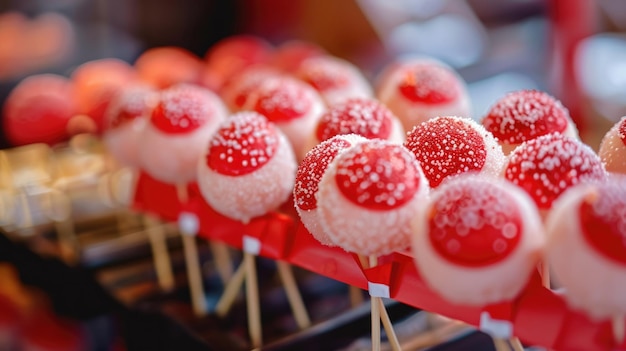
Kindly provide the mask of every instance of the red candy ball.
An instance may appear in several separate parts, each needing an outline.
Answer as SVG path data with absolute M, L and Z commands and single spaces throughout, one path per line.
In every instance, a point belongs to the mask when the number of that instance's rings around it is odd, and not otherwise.
M 409 100 L 413 102 L 432 104 L 438 104 L 447 103 L 457 99 L 460 93 L 460 88 L 458 84 L 458 79 L 453 73 L 443 66 L 425 63 L 419 63 L 406 68 L 401 82 L 398 87 L 401 94 Z
M 530 140 L 516 148 L 510 156 L 508 165 L 505 170 L 505 178 L 526 190 L 540 209 L 549 209 L 555 199 L 571 186 L 586 181 L 603 181 L 607 175 L 599 158 L 592 149 L 576 140 L 557 133 L 553 133 Z
M 207 164 L 209 168 L 223 175 L 238 176 L 251 173 L 268 163 L 277 151 L 279 139 L 276 128 L 264 116 L 251 112 L 241 112 L 236 119 L 227 119 L 226 124 L 221 127 L 211 141 L 207 158 Z
M 554 132 L 564 133 L 567 128 L 570 119 L 568 110 L 560 102 L 544 92 L 531 90 L 512 92 L 496 102 L 482 121 L 483 126 L 500 140 L 512 144 L 518 144 L 531 139 Z
M 162 132 L 169 134 L 181 134 L 188 133 L 200 127 L 216 113 L 212 98 L 212 93 L 204 88 L 195 86 L 182 84 L 171 88 L 162 92 L 158 103 L 151 113 L 151 123 Z
M 488 182 L 458 182 L 446 188 L 433 204 L 428 218 L 429 238 L 436 252 L 450 262 L 461 266 L 476 267 L 486 266 L 494 264 L 509 256 L 518 245 L 523 229 L 523 221 L 515 199 L 500 188 L 491 187 Z
M 350 134 L 353 133 L 369 139 L 377 138 L 382 139 L 386 139 L 390 136 L 392 129 L 392 121 L 395 116 L 383 105 L 374 100 L 368 99 L 351 99 L 345 103 L 336 105 L 332 107 L 325 113 L 321 117 L 316 130 L 316 136 L 319 141 L 327 140 L 336 135 Z
M 397 145 L 373 142 L 359 144 L 347 151 L 337 168 L 335 180 L 339 189 L 344 196 L 355 204 L 373 210 L 389 210 L 400 207 L 409 201 L 423 184 L 420 184 L 419 166 L 410 153 Z

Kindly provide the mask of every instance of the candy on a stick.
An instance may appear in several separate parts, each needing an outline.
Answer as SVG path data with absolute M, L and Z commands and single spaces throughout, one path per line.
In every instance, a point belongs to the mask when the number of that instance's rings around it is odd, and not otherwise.
M 228 217 L 247 223 L 253 218 L 266 214 L 276 209 L 287 200 L 292 191 L 297 167 L 293 152 L 284 134 L 263 116 L 256 112 L 246 111 L 232 115 L 225 121 L 210 141 L 205 157 L 201 157 L 197 166 L 198 184 L 203 196 L 214 209 Z
M 296 156 L 303 156 L 303 149 L 311 130 L 313 130 L 324 110 L 324 105 L 318 93 L 308 85 L 296 79 L 285 76 L 279 76 L 266 79 L 251 93 L 243 109 L 256 111 L 264 116 L 270 121 L 276 124 L 286 136 L 293 147 Z
M 196 179 L 197 162 L 204 151 L 205 145 L 227 115 L 227 111 L 221 100 L 213 93 L 201 87 L 185 84 L 181 84 L 162 91 L 159 96 L 159 101 L 152 111 L 149 122 L 145 127 L 139 146 L 139 155 L 142 168 L 156 179 L 166 183 L 175 184 L 181 184 L 188 183 Z
M 624 340 L 624 317 L 626 313 L 626 245 L 626 180 L 622 175 L 609 178 L 606 182 L 598 183 L 580 184 L 572 187 L 557 200 L 547 218 L 546 226 L 548 237 L 547 256 L 556 281 L 565 289 L 564 296 L 572 307 L 583 310 L 595 320 L 613 320 L 614 338 L 618 344 Z
M 317 202 L 320 222 L 324 231 L 333 243 L 347 251 L 370 257 L 369 267 L 376 266 L 377 257 L 408 248 L 410 244 L 410 222 L 419 203 L 425 201 L 429 190 L 428 183 L 419 164 L 412 153 L 401 145 L 378 139 L 361 142 L 341 153 L 330 163 L 319 184 Z M 380 350 L 380 318 L 386 319 L 387 315 L 381 303 L 381 296 L 372 296 L 372 341 L 374 350 Z M 391 323 L 384 322 L 385 328 L 395 349 L 399 349 Z
M 598 154 L 608 172 L 615 173 L 626 174 L 626 117 L 622 117 L 619 122 L 614 125 L 605 135 L 602 140 Z
M 125 166 L 135 167 L 139 167 L 138 146 L 141 141 L 141 134 L 145 125 L 148 121 L 149 114 L 158 101 L 158 93 L 150 86 L 137 84 L 122 89 L 112 99 L 105 114 L 105 122 L 106 128 L 103 136 L 103 140 L 108 150 L 115 158 L 119 163 Z
M 252 111 L 244 111 L 233 115 L 223 123 L 209 143 L 205 156 L 199 160 L 197 168 L 199 188 L 205 200 L 217 211 L 228 217 L 246 223 L 254 218 L 270 213 L 287 201 L 293 189 L 297 164 L 289 142 L 282 132 L 262 115 Z M 244 236 L 244 261 L 235 276 L 240 276 L 241 269 L 245 270 L 249 330 L 253 348 L 259 348 L 262 342 L 259 299 L 254 254 L 246 245 Z M 301 329 L 311 324 L 294 279 L 290 266 L 278 260 L 277 265 L 298 323 Z M 236 293 L 243 280 L 234 279 L 225 289 L 225 293 L 218 305 L 222 314 L 222 300 L 232 300 L 227 294 Z
M 373 97 L 372 88 L 367 80 L 356 66 L 349 62 L 338 58 L 325 55 L 327 56 L 312 57 L 302 62 L 296 72 L 295 75 L 315 88 L 323 98 L 327 106 L 332 106 L 338 103 L 344 102 L 348 99 L 353 98 L 369 98 Z
M 414 153 L 421 165 L 425 175 L 431 187 L 437 187 L 445 179 L 465 172 L 477 172 L 496 177 L 500 175 L 506 160 L 501 148 L 493 135 L 472 119 L 457 117 L 436 117 L 416 126 L 407 135 L 405 146 Z
M 325 112 L 321 116 L 314 131 L 309 138 L 308 144 L 303 151 L 308 151 L 321 142 L 329 139 L 336 135 L 349 134 L 355 134 L 360 135 L 368 139 L 382 139 L 391 141 L 399 144 L 404 142 L 404 130 L 399 120 L 383 105 L 374 99 L 366 98 L 354 98 L 332 106 Z
M 552 133 L 559 133 L 578 139 L 578 132 L 567 110 L 558 100 L 544 92 L 533 90 L 522 90 L 507 94 L 495 103 L 481 121 L 482 125 L 498 139 L 504 151 L 507 155 L 516 147 L 525 141 L 544 135 Z
M 428 193 L 428 183 L 419 164 L 412 153 L 403 146 L 386 141 L 375 139 L 362 142 L 340 154 L 330 163 L 319 184 L 317 203 L 321 223 L 332 242 L 348 251 L 368 256 L 380 256 L 408 248 L 410 239 L 410 221 L 418 204 L 423 201 Z
M 441 62 L 434 59 L 419 58 L 400 62 L 392 63 L 382 79 L 379 86 L 377 98 L 391 110 L 402 122 L 405 130 L 410 131 L 414 127 L 427 120 L 439 116 L 451 116 L 470 117 L 471 109 L 469 97 L 464 81 L 453 69 Z
M 145 127 L 141 137 L 139 156 L 142 168 L 154 178 L 162 182 L 176 185 L 179 200 L 183 203 L 188 201 L 186 184 L 196 179 L 198 161 L 204 151 L 206 143 L 217 129 L 226 116 L 226 108 L 218 97 L 211 92 L 201 87 L 185 84 L 181 84 L 168 88 L 160 93 L 158 102 L 152 111 L 149 122 Z M 206 304 L 202 284 L 202 277 L 199 265 L 194 233 L 191 232 L 192 226 L 186 226 L 179 220 L 186 260 L 193 307 L 196 314 L 201 315 L 206 312 Z
M 71 78 L 75 86 L 74 90 L 78 107 L 78 113 L 85 115 L 91 118 L 95 124 L 97 132 L 103 132 L 105 125 L 105 113 L 111 100 L 123 87 L 136 80 L 136 72 L 129 64 L 121 60 L 109 58 L 85 62 L 72 72 Z
M 181 83 L 200 84 L 200 79 L 204 66 L 201 59 L 188 50 L 182 48 L 171 46 L 160 47 L 152 48 L 145 51 L 138 57 L 134 64 L 136 70 L 140 80 L 147 84 L 152 85 L 159 89 L 164 89 Z
M 510 155 L 504 171 L 504 177 L 525 190 L 533 199 L 539 209 L 543 212 L 550 209 L 555 199 L 571 186 L 582 182 L 593 181 L 601 181 L 607 178 L 607 174 L 599 158 L 591 148 L 577 140 L 558 133 L 551 133 L 525 142 L 516 148 Z
M 317 205 L 317 195 L 319 187 L 319 183 L 325 171 L 336 156 L 358 143 L 367 140 L 363 137 L 355 134 L 341 134 L 324 141 L 309 151 L 299 165 L 296 175 L 294 190 L 294 202 L 296 209 L 303 224 L 312 235 L 321 243 L 328 246 L 334 246 L 334 244 L 324 231 L 319 222 L 319 215 Z
M 413 223 L 413 251 L 418 270 L 426 283 L 445 299 L 453 303 L 476 306 L 485 306 L 509 301 L 515 298 L 526 285 L 542 254 L 544 238 L 540 216 L 533 202 L 523 190 L 501 179 L 493 179 L 473 173 L 449 179 L 432 192 L 430 200 L 421 206 Z M 503 336 L 494 335 L 494 343 L 500 351 Z M 518 339 L 512 339 L 514 345 L 519 345 Z
M 125 166 L 134 169 L 138 169 L 140 164 L 138 153 L 139 145 L 142 141 L 141 137 L 151 111 L 158 101 L 158 93 L 154 88 L 143 84 L 137 84 L 122 89 L 111 101 L 105 115 L 106 128 L 103 136 L 103 140 L 108 150 L 112 154 L 116 161 Z M 154 263 L 159 284 L 163 290 L 171 290 L 174 285 L 173 275 L 164 230 L 156 217 L 150 214 L 144 214 L 144 223 L 151 244 Z
M 77 106 L 74 94 L 74 86 L 69 80 L 61 76 L 50 74 L 32 75 L 21 81 L 11 92 L 6 99 L 3 110 L 3 125 L 6 136 L 10 143 L 17 146 L 41 142 L 53 145 L 68 139 L 67 125 L 72 116 L 76 114 Z

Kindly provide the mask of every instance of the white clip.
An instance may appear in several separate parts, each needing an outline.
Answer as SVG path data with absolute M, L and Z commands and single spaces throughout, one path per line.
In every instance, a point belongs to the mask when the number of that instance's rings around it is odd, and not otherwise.
M 178 219 L 178 223 L 180 231 L 183 235 L 196 236 L 199 231 L 199 220 L 197 216 L 193 213 L 187 212 L 180 212 Z
M 480 322 L 479 329 L 484 332 L 494 337 L 501 339 L 510 339 L 513 335 L 513 326 L 511 322 L 504 320 L 492 319 L 489 312 L 483 311 L 480 316 Z
M 390 298 L 390 288 L 388 285 L 377 283 L 369 282 L 368 280 L 368 290 L 371 297 Z
M 243 235 L 243 250 L 247 253 L 254 255 L 259 255 L 259 254 L 261 250 L 261 243 L 259 239 L 247 235 Z

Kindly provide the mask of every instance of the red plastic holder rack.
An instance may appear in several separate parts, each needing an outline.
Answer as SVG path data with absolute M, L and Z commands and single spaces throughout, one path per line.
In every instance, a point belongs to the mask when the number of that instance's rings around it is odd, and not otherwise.
M 142 172 L 139 176 L 135 190 L 134 207 L 138 210 L 155 214 L 166 220 L 176 220 L 181 212 L 193 212 L 199 219 L 199 236 L 208 240 L 217 240 L 242 250 L 245 235 L 261 242 L 259 256 L 277 260 L 281 260 L 324 276 L 364 289 L 375 287 L 395 300 L 422 309 L 433 312 L 480 327 L 493 321 L 501 321 L 500 326 L 510 326 L 514 334 L 527 344 L 537 345 L 556 350 L 583 350 L 587 351 L 626 350 L 626 344 L 616 345 L 612 334 L 610 321 L 597 322 L 589 319 L 584 313 L 570 309 L 561 293 L 543 287 L 538 272 L 533 275 L 524 290 L 515 300 L 497 305 L 478 307 L 455 305 L 446 301 L 428 287 L 421 278 L 411 254 L 407 252 L 397 252 L 379 259 L 379 265 L 371 268 L 362 267 L 357 256 L 336 247 L 325 246 L 314 239 L 293 213 L 273 213 L 254 219 L 246 224 L 228 218 L 215 211 L 204 201 L 195 184 L 189 185 L 189 199 L 185 204 L 178 201 L 175 186 L 161 183 Z

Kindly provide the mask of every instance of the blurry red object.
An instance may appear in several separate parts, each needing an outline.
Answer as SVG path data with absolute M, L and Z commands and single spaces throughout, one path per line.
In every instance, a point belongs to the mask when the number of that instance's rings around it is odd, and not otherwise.
M 221 88 L 228 80 L 245 68 L 253 65 L 265 63 L 269 61 L 273 48 L 267 41 L 258 37 L 249 35 L 239 35 L 226 38 L 218 42 L 208 50 L 205 56 L 207 67 L 213 76 L 214 82 L 217 88 Z
M 85 349 L 85 342 L 83 333 L 78 325 L 54 316 L 51 312 L 45 311 L 38 311 L 27 317 L 20 329 L 19 337 L 20 350 L 25 351 L 79 351 Z
M 271 60 L 272 65 L 277 68 L 290 73 L 297 71 L 303 61 L 309 58 L 327 55 L 325 50 L 316 44 L 309 42 L 297 40 L 292 40 L 284 43 L 277 48 Z
M 74 95 L 74 86 L 69 80 L 61 76 L 48 74 L 30 76 L 20 82 L 8 96 L 3 109 L 3 122 L 7 138 L 10 143 L 17 146 L 40 142 L 50 144 L 62 142 L 68 138 L 66 127 L 69 120 L 77 111 L 77 106 Z
M 200 82 L 200 78 L 203 70 L 203 64 L 201 60 L 191 52 L 182 48 L 168 46 L 149 49 L 139 56 L 134 65 L 140 80 L 159 89 L 164 89 L 179 83 L 189 83 L 196 84 Z
M 136 79 L 136 74 L 132 67 L 127 63 L 118 59 L 106 58 L 87 62 L 81 65 L 73 72 L 71 77 L 75 86 L 75 90 L 79 113 L 89 116 L 96 123 L 97 131 L 102 132 L 104 125 L 104 114 L 113 96 L 124 86 Z

